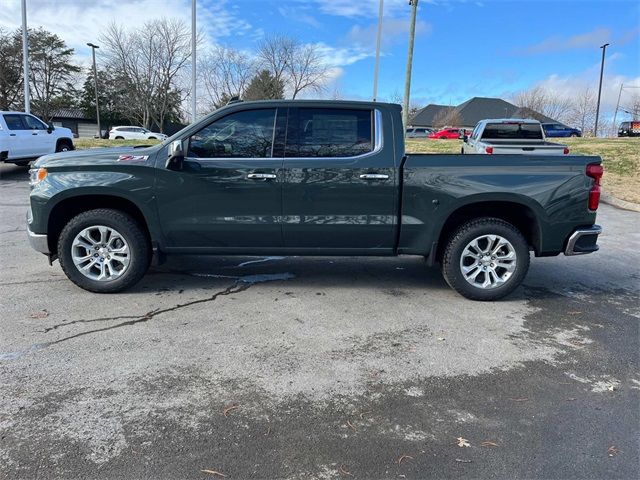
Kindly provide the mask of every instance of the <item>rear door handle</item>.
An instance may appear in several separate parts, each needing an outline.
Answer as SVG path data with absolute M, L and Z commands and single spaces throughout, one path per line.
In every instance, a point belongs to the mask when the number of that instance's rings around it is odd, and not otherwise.
M 39 133 L 36 132 L 32 133 L 32 135 L 39 135 L 37 134 Z
M 385 174 L 371 173 L 367 173 L 369 174 L 362 174 L 358 177 L 361 179 L 370 180 L 385 180 L 389 178 L 389 175 Z
M 273 179 L 277 178 L 277 174 L 265 173 L 251 173 L 247 175 L 248 180 L 249 179 L 262 180 Z

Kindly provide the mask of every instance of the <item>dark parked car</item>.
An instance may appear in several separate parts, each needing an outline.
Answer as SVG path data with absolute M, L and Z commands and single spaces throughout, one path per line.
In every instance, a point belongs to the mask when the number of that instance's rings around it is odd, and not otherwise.
M 400 105 L 368 102 L 324 101 L 236 102 L 216 111 L 155 147 L 96 149 L 40 157 L 32 170 L 28 233 L 33 248 L 59 261 L 69 280 L 92 292 L 119 292 L 141 280 L 154 256 L 158 263 L 170 254 L 267 255 L 417 255 L 426 257 L 428 264 L 440 264 L 447 283 L 467 298 L 490 301 L 508 294 L 521 283 L 529 268 L 530 250 L 537 256 L 572 255 L 596 252 L 600 227 L 595 224 L 602 170 L 600 157 L 573 156 L 406 154 Z
M 558 123 L 541 123 L 544 130 L 546 137 L 581 137 L 582 134 L 581 130 L 574 128 Z
M 629 137 L 640 136 L 640 121 L 628 121 L 626 122 L 622 122 L 618 130 L 618 137 Z

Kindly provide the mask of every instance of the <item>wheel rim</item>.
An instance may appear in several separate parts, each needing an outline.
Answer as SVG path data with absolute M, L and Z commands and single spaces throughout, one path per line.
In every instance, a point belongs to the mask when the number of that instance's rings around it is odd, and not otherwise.
M 507 239 L 498 235 L 489 234 L 480 236 L 469 242 L 463 251 L 460 260 L 460 268 L 463 276 L 467 282 L 477 288 L 485 290 L 497 288 L 505 284 L 515 272 L 517 260 L 517 255 L 514 247 Z
M 101 225 L 87 227 L 77 234 L 72 243 L 71 252 L 74 264 L 80 273 L 91 280 L 100 281 L 110 281 L 121 277 L 127 269 L 131 260 L 131 254 L 129 246 L 124 237 L 113 228 Z

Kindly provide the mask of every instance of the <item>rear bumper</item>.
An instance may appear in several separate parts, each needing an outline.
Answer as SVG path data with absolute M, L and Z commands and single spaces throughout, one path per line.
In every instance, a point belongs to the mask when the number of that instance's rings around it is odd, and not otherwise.
M 48 244 L 48 239 L 46 234 L 37 234 L 33 232 L 27 228 L 27 232 L 30 244 L 33 249 L 44 254 L 50 255 Z
M 597 239 L 602 232 L 602 228 L 598 225 L 593 225 L 590 227 L 577 229 L 568 238 L 564 252 L 566 256 L 582 255 L 594 252 L 598 250 Z

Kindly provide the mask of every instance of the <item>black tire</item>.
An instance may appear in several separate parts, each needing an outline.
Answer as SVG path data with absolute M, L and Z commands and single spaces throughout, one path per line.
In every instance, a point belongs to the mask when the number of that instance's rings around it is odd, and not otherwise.
M 527 273 L 530 261 L 529 247 L 527 241 L 519 230 L 509 223 L 497 218 L 486 217 L 472 220 L 460 226 L 448 240 L 442 260 L 442 272 L 445 279 L 450 286 L 464 297 L 472 300 L 489 301 L 499 299 L 509 294 L 520 285 Z M 470 242 L 484 235 L 499 235 L 511 243 L 515 252 L 515 269 L 502 285 L 493 288 L 485 289 L 473 285 L 466 280 L 461 270 L 461 258 L 465 249 Z M 484 275 L 488 274 L 480 272 Z
M 574 133 L 573 133 L 569 136 L 573 138 L 579 137 L 578 136 L 578 135 Z
M 73 143 L 67 140 L 61 140 L 56 146 L 56 152 L 60 152 L 69 151 L 73 150 Z
M 113 293 L 123 291 L 137 283 L 145 274 L 150 264 L 151 256 L 151 251 L 148 239 L 143 229 L 134 218 L 121 211 L 110 209 L 95 209 L 80 214 L 72 218 L 64 227 L 58 240 L 57 251 L 61 266 L 68 278 L 79 287 L 92 292 L 101 293 Z M 116 230 L 124 239 L 129 246 L 130 254 L 129 264 L 124 272 L 118 277 L 112 280 L 94 280 L 81 273 L 73 262 L 72 255 L 72 244 L 75 237 L 84 229 L 96 225 L 105 226 Z
M 155 140 L 158 139 L 154 136 L 151 136 L 147 138 L 151 140 Z
M 124 140 L 124 137 L 120 136 L 116 136 L 115 139 L 116 140 Z

